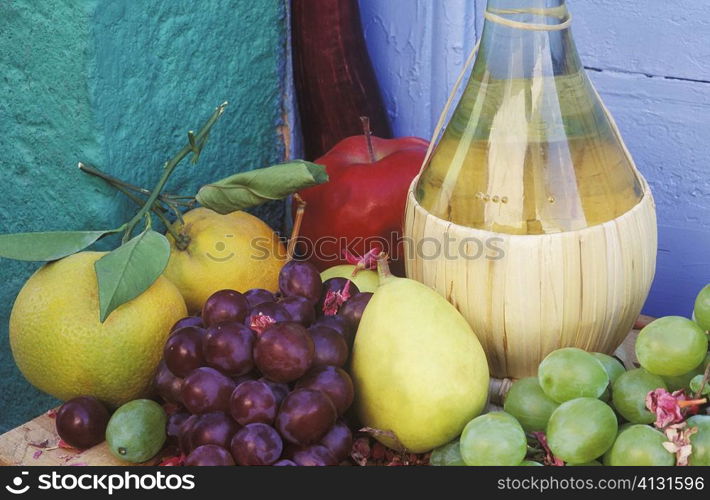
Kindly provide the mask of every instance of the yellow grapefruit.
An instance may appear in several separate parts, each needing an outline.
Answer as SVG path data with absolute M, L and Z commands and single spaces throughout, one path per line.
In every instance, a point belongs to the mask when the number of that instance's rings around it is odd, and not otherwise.
M 178 289 L 162 276 L 144 293 L 113 311 L 102 325 L 99 319 L 98 289 L 94 263 L 105 253 L 95 252 L 81 252 L 42 267 L 27 281 L 16 299 L 10 318 L 10 344 L 15 361 L 27 380 L 41 390 L 63 400 L 82 395 L 91 395 L 114 407 L 146 395 L 156 368 L 162 356 L 163 347 L 171 326 L 188 312 Z

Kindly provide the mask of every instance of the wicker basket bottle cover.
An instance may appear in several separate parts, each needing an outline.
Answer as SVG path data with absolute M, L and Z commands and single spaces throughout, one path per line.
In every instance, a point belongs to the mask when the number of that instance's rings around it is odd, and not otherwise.
M 445 108 L 421 172 L 411 185 L 405 217 L 405 233 L 407 237 L 407 275 L 435 288 L 456 306 L 471 324 L 486 350 L 492 376 L 517 378 L 536 374 L 538 363 L 551 351 L 567 345 L 610 354 L 625 338 L 645 302 L 655 271 L 657 236 L 654 202 L 648 184 L 637 169 L 614 122 L 588 78 L 577 53 L 570 30 L 572 19 L 563 0 L 488 0 L 482 37 L 465 67 L 473 66 L 467 85 L 442 135 L 448 109 L 456 90 Z

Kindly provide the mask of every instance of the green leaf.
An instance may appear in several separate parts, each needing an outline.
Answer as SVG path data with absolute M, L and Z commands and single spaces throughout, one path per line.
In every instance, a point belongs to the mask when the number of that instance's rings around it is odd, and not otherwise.
M 151 230 L 147 230 L 100 259 L 95 264 L 99 291 L 100 321 L 104 322 L 111 312 L 123 304 L 137 297 L 150 287 L 162 273 L 167 265 L 170 254 L 170 248 L 168 240 L 161 234 Z
M 282 199 L 293 193 L 303 189 L 327 182 L 328 176 L 324 166 L 301 160 L 296 160 L 291 162 L 237 174 L 201 188 L 196 197 L 197 201 L 204 206 L 219 213 L 224 214 L 253 207 L 268 201 Z
M 17 260 L 28 261 L 53 261 L 81 251 L 92 244 L 104 235 L 116 232 L 119 230 L 108 230 L 106 231 L 68 231 L 4 234 L 0 235 L 0 257 Z

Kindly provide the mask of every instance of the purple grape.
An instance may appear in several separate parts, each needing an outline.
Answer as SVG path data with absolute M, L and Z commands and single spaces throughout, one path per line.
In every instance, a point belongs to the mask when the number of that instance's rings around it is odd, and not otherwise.
M 370 292 L 360 292 L 362 293 L 355 294 L 343 304 L 338 313 L 338 315 L 345 317 L 353 330 L 357 331 L 363 313 L 373 294 Z
M 280 272 L 279 279 L 279 288 L 284 297 L 295 296 L 299 296 L 304 297 L 314 303 L 318 300 L 321 294 L 322 281 L 319 273 L 317 269 L 313 264 L 303 261 L 298 261 L 292 260 L 285 265 Z
M 202 367 L 193 371 L 184 379 L 181 392 L 182 401 L 187 410 L 191 413 L 196 414 L 202 414 L 220 411 L 225 412 L 229 412 L 229 403 L 231 395 L 236 385 L 234 381 L 213 368 L 206 367 Z
M 293 458 L 293 462 L 300 466 L 334 466 L 338 465 L 338 461 L 336 458 L 328 448 L 322 445 L 311 445 L 300 450 L 294 453 Z
M 235 382 L 236 387 L 238 387 L 241 383 L 252 380 L 257 380 L 260 376 L 257 372 L 253 371 L 252 371 L 247 374 L 237 377 L 232 377 Z
M 319 443 L 329 449 L 338 462 L 341 462 L 350 456 L 353 440 L 352 432 L 345 422 L 341 419 L 336 422 L 336 423 L 321 440 Z
M 264 376 L 273 381 L 286 383 L 291 382 L 299 378 L 307 372 L 312 363 L 314 355 L 314 344 L 307 331 L 302 325 L 292 322 L 273 324 L 261 333 L 257 338 L 254 349 L 254 360 L 259 370 Z
M 110 417 L 109 413 L 105 406 L 95 398 L 90 396 L 81 396 L 69 400 L 62 405 L 58 411 L 55 419 L 56 429 L 61 439 L 73 447 L 81 450 L 90 448 L 104 441 L 106 428 Z
M 308 331 L 314 343 L 315 349 L 313 364 L 314 367 L 331 365 L 340 367 L 344 366 L 349 356 L 348 347 L 344 337 L 332 328 L 321 325 L 316 325 L 311 327 Z
M 260 304 L 268 302 L 275 302 L 275 297 L 273 293 L 269 291 L 264 289 L 256 288 L 257 289 L 252 289 L 245 292 L 244 296 L 247 300 L 249 304 L 250 309 L 255 307 Z
M 198 420 L 191 426 L 190 433 L 188 437 L 188 447 L 191 451 L 200 446 L 208 444 L 212 444 L 227 448 L 230 444 L 232 438 L 239 429 L 240 426 L 229 416 L 221 412 L 214 412 L 198 416 Z
M 337 416 L 336 410 L 330 398 L 320 391 L 308 389 L 296 389 L 287 396 L 282 403 L 276 421 L 276 426 L 282 437 L 291 443 L 301 446 L 316 443 L 322 438 L 335 423 Z
M 333 403 L 337 411 L 339 416 L 342 416 L 352 403 L 354 398 L 354 390 L 352 381 L 349 375 L 343 369 L 333 366 L 315 367 L 304 377 L 300 379 L 296 385 L 296 389 L 309 389 L 321 391 L 328 396 Z
M 233 458 L 229 451 L 220 446 L 212 444 L 207 444 L 195 448 L 187 457 L 185 461 L 185 466 L 231 466 L 235 465 Z
M 232 394 L 230 404 L 230 411 L 232 418 L 241 425 L 247 425 L 251 423 L 264 423 L 272 426 L 277 412 L 277 404 L 275 396 L 268 384 L 258 381 L 248 381 L 239 385 Z
M 331 316 L 324 316 L 318 319 L 312 326 L 326 326 L 335 330 L 344 337 L 349 348 L 352 348 L 355 335 L 355 330 L 351 326 L 347 319 L 339 315 L 335 315 Z
M 286 459 L 282 459 L 274 463 L 273 466 L 296 466 L 298 465 L 294 462 L 290 460 Z
M 171 333 L 185 327 L 192 326 L 200 328 L 203 327 L 202 317 L 198 316 L 189 316 L 179 320 L 175 323 L 171 329 Z
M 183 454 L 189 454 L 192 450 L 190 446 L 191 434 L 194 427 L 199 420 L 200 416 L 198 415 L 191 415 L 183 421 L 179 428 L 178 437 L 178 441 L 179 447 Z
M 315 319 L 316 313 L 312 302 L 303 297 L 297 296 L 290 296 L 280 300 L 279 304 L 283 306 L 289 314 L 291 318 L 291 320 L 301 324 L 307 328 Z
M 190 372 L 204 364 L 204 359 L 202 349 L 202 344 L 203 330 L 196 327 L 185 327 L 173 333 L 168 339 L 164 347 L 163 356 L 168 369 L 177 377 L 184 377 Z
M 284 383 L 275 382 L 264 377 L 258 378 L 258 380 L 267 384 L 271 389 L 274 395 L 276 400 L 276 404 L 277 408 L 280 406 L 283 400 L 288 394 L 290 391 L 288 384 Z
M 291 321 L 291 317 L 286 309 L 280 304 L 272 302 L 267 302 L 258 305 L 251 310 L 245 321 L 245 325 L 259 334 L 271 325 L 277 323 Z
M 360 292 L 358 288 L 350 279 L 339 277 L 334 277 L 323 282 L 321 295 L 317 304 L 316 310 L 319 315 L 329 316 L 337 314 L 340 308 L 349 298 Z
M 230 376 L 241 376 L 250 372 L 254 367 L 252 353 L 255 336 L 253 331 L 240 323 L 229 322 L 217 325 L 209 328 L 203 343 L 203 352 L 206 362 L 211 366 Z
M 154 378 L 154 387 L 159 396 L 167 403 L 181 404 L 181 390 L 183 379 L 175 376 L 168 368 L 164 360 L 161 360 Z
M 277 461 L 280 457 L 283 449 L 283 443 L 281 438 L 275 429 L 268 425 L 261 423 L 253 423 L 244 427 L 236 433 L 231 442 L 231 449 L 232 455 L 238 465 L 249 466 L 249 465 L 260 466 L 270 465 Z
M 220 290 L 208 298 L 203 307 L 202 314 L 202 318 L 204 325 L 208 327 L 227 322 L 243 322 L 249 310 L 249 305 L 247 299 L 239 292 L 232 290 Z
M 179 440 L 182 426 L 186 420 L 190 417 L 190 414 L 183 412 L 177 412 L 169 416 L 166 428 L 166 433 L 168 437 L 172 442 L 179 443 Z

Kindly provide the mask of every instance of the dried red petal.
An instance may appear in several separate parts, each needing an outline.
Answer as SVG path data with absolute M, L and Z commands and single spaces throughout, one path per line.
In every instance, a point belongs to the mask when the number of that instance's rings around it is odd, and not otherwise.
M 338 291 L 328 291 L 324 300 L 323 307 L 323 311 L 324 315 L 329 316 L 336 315 L 343 304 L 351 297 L 350 288 L 351 281 L 347 281 L 342 290 Z
M 50 440 L 46 439 L 40 442 L 29 442 L 28 445 L 29 446 L 42 449 L 46 449 L 49 448 L 49 441 Z
M 371 451 L 369 443 L 369 439 L 366 437 L 358 437 L 353 443 L 351 450 L 351 457 L 355 463 L 361 466 L 367 465 L 368 460 L 370 456 Z
M 564 466 L 564 462 L 560 459 L 554 456 L 548 444 L 545 433 L 541 432 L 533 432 L 532 434 L 539 443 L 545 452 L 544 463 L 545 465 L 554 466 Z
M 385 446 L 378 442 L 372 447 L 371 457 L 375 460 L 381 460 L 385 458 L 390 459 L 390 454 L 387 454 L 387 450 Z
M 64 441 L 65 440 L 60 439 L 57 445 L 58 448 L 69 450 L 79 451 L 78 449 L 70 445 Z
M 158 465 L 161 466 L 183 466 L 186 458 L 185 454 L 182 454 L 178 456 L 168 457 L 163 459 Z
M 353 272 L 351 276 L 355 277 L 360 270 L 372 270 L 377 268 L 377 257 L 381 252 L 381 248 L 377 247 L 373 247 L 372 249 L 362 256 L 359 256 L 350 252 L 346 248 L 343 252 L 343 256 L 348 263 L 357 266 Z
M 698 431 L 698 427 L 688 427 L 686 422 L 671 425 L 664 429 L 664 432 L 669 441 L 663 443 L 664 448 L 671 453 L 676 454 L 676 466 L 688 466 L 688 460 L 692 453 L 692 446 L 690 442 L 690 437 Z
M 657 416 L 654 424 L 657 428 L 662 429 L 670 425 L 685 421 L 679 402 L 688 399 L 682 390 L 670 393 L 665 389 L 659 388 L 651 391 L 647 394 L 645 403 L 647 408 Z
M 250 324 L 250 328 L 259 334 L 260 334 L 267 328 L 272 325 L 276 323 L 276 321 L 273 317 L 260 313 L 253 318 Z

